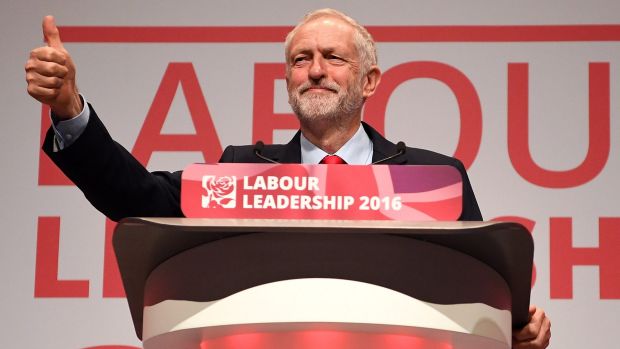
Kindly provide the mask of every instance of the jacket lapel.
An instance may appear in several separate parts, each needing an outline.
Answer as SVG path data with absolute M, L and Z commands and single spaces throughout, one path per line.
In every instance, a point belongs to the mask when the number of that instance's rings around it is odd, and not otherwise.
M 301 132 L 297 130 L 297 132 L 290 142 L 282 146 L 274 155 L 274 160 L 275 160 L 281 163 L 301 163 L 301 155 L 300 136 Z
M 398 152 L 396 145 L 386 139 L 377 131 L 365 122 L 361 122 L 365 130 L 373 144 L 373 154 L 372 161 L 375 162 L 397 154 Z M 401 155 L 381 163 L 382 164 L 407 164 L 407 158 L 405 154 L 401 154 Z

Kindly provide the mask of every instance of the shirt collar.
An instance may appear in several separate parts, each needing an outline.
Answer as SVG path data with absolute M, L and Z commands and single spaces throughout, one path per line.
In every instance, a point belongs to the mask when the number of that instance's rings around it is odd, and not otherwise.
M 327 153 L 310 142 L 302 133 L 300 138 L 301 152 L 301 157 L 302 163 L 313 164 L 317 164 L 327 155 L 338 155 L 349 164 L 365 165 L 370 164 L 372 160 L 373 148 L 372 142 L 360 123 L 359 129 L 352 138 L 347 141 L 335 154 L 329 154 Z

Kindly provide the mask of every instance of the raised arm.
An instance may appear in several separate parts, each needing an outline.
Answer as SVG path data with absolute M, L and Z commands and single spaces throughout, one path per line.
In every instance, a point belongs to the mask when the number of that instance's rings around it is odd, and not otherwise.
M 55 129 L 49 128 L 42 148 L 52 160 L 82 191 L 88 200 L 101 212 L 115 221 L 129 216 L 151 217 L 155 216 L 166 217 L 182 215 L 179 202 L 181 173 L 159 172 L 150 173 L 125 149 L 112 139 L 91 105 L 84 107 L 76 86 L 76 68 L 70 55 L 63 45 L 59 33 L 52 16 L 45 16 L 42 26 L 46 45 L 32 50 L 25 67 L 29 94 L 37 100 L 50 106 L 54 117 Z M 82 109 L 88 112 L 88 121 L 80 125 L 79 136 L 72 137 L 70 146 L 60 141 L 63 137 L 59 128 L 64 124 L 73 122 L 83 117 Z

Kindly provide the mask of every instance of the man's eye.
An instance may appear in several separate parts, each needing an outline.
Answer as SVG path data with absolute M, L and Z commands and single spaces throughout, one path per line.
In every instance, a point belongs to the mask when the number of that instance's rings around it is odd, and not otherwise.
M 342 57 L 334 55 L 328 55 L 326 58 L 331 61 L 334 62 L 342 62 L 346 61 Z
M 300 57 L 295 57 L 293 61 L 296 64 L 300 63 L 307 60 L 307 57 L 305 56 L 298 56 Z

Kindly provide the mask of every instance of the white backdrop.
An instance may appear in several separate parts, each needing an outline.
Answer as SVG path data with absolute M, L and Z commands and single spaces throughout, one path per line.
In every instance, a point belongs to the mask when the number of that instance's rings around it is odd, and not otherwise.
M 372 116 L 384 121 L 386 137 L 405 143 L 453 155 L 460 140 L 471 153 L 469 174 L 485 219 L 514 215 L 530 222 L 535 241 L 536 282 L 532 291 L 533 302 L 545 308 L 553 323 L 552 348 L 616 348 L 615 332 L 620 325 L 620 233 L 620 122 L 619 117 L 620 1 L 440 1 L 329 1 L 185 2 L 115 1 L 102 2 L 68 1 L 4 1 L 0 6 L 1 100 L 4 111 L 1 148 L 2 180 L 1 288 L 0 347 L 89 348 L 99 346 L 138 346 L 125 300 L 104 292 L 104 268 L 105 220 L 72 185 L 48 185 L 47 172 L 40 169 L 41 106 L 26 94 L 23 67 L 29 51 L 42 43 L 40 24 L 43 15 L 54 14 L 60 26 L 292 26 L 311 9 L 329 6 L 344 11 L 367 26 L 440 26 L 455 33 L 454 25 L 499 26 L 479 29 L 484 38 L 475 43 L 468 33 L 453 42 L 382 39 L 378 45 L 380 66 L 386 73 L 403 63 L 427 61 L 456 69 L 472 83 L 481 104 L 481 137 L 474 133 L 476 124 L 462 116 L 450 87 L 436 79 L 404 79 L 387 100 L 386 114 Z M 272 107 L 274 113 L 290 113 L 282 79 L 275 81 L 273 102 L 264 99 L 273 80 L 253 79 L 261 63 L 283 63 L 283 44 L 273 42 L 237 43 L 120 43 L 82 42 L 77 38 L 66 44 L 78 67 L 78 85 L 116 139 L 131 150 L 170 64 L 191 63 L 216 130 L 219 145 L 253 143 L 252 129 L 266 128 L 257 124 L 255 105 Z M 529 127 L 508 125 L 508 86 L 524 76 L 516 63 L 525 63 L 529 72 Z M 183 92 L 178 88 L 161 134 L 195 133 Z M 571 171 L 588 158 L 585 172 L 567 175 L 567 184 L 561 185 L 561 174 L 538 175 L 524 165 L 526 149 L 512 142 L 513 154 L 509 154 L 509 132 L 529 132 L 529 148 L 534 164 L 549 171 Z M 191 162 L 204 161 L 200 152 L 153 152 L 148 168 L 178 170 Z M 600 131 L 591 141 L 588 133 L 589 93 Z M 512 41 L 506 39 L 529 24 L 537 26 L 533 33 Z M 274 142 L 286 142 L 292 130 L 273 130 Z M 540 25 L 566 25 L 556 37 L 544 39 L 550 30 Z M 74 285 L 77 291 L 66 290 L 66 280 L 83 280 Z M 60 229 L 56 230 L 46 217 L 59 217 Z M 402 38 L 393 27 L 386 33 Z M 53 241 L 56 232 L 60 235 L 58 246 Z M 214 139 L 208 145 L 218 148 Z

